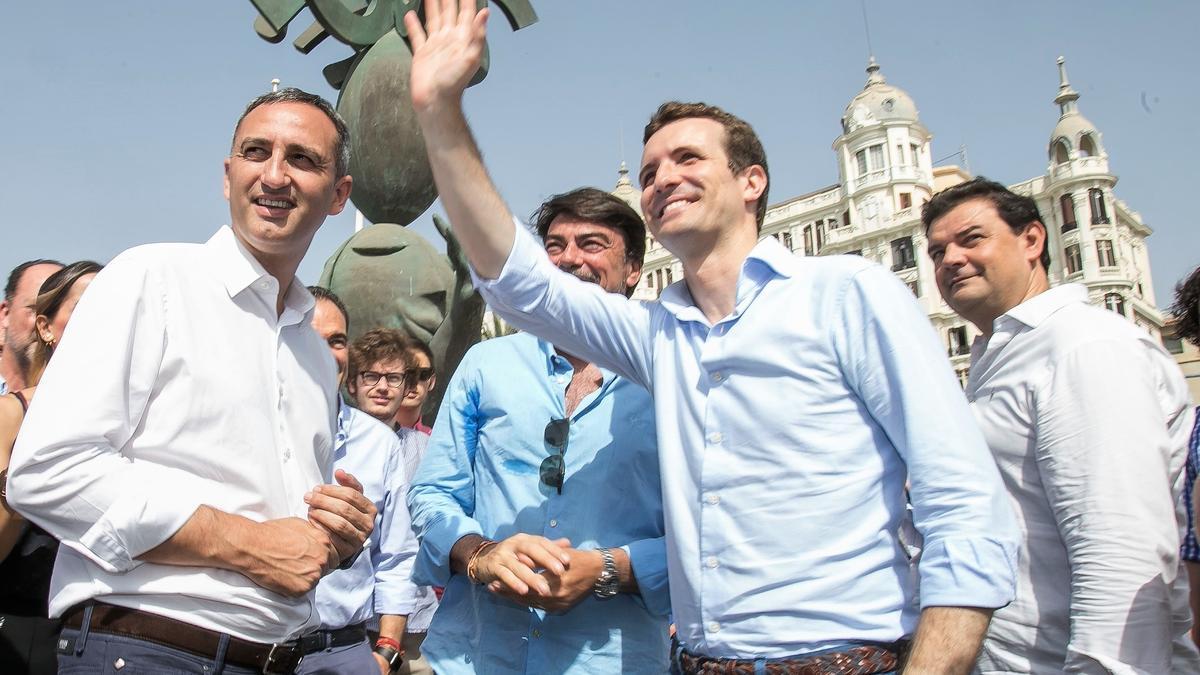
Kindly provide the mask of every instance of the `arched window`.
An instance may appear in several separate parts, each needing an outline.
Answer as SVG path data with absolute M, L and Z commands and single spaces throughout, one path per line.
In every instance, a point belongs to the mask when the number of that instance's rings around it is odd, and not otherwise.
M 1096 224 L 1110 222 L 1107 212 L 1103 191 L 1099 188 L 1092 188 L 1088 191 L 1092 222 Z
M 1075 210 L 1072 196 L 1068 193 L 1060 196 L 1060 206 L 1062 214 L 1062 231 L 1065 232 L 1076 229 L 1077 225 Z
M 1089 157 L 1097 155 L 1096 146 L 1091 134 L 1085 134 L 1080 138 L 1079 155 L 1082 157 Z
M 1056 164 L 1066 164 L 1069 160 L 1069 148 L 1065 140 L 1060 139 L 1054 143 L 1054 160 Z
M 1125 305 L 1123 297 L 1117 293 L 1109 293 L 1104 296 L 1105 308 L 1121 315 L 1125 317 Z

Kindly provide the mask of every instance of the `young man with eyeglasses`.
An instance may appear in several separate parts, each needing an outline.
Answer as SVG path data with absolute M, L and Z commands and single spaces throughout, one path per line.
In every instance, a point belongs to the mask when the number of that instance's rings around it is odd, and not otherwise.
M 428 435 L 433 430 L 423 422 L 422 416 L 424 403 L 436 385 L 436 374 L 434 369 L 432 352 L 427 344 L 414 338 L 409 338 L 410 347 L 406 353 L 412 365 L 406 372 L 407 389 L 394 418 L 395 425 L 399 428 L 411 428 Z
M 409 388 L 407 373 L 411 366 L 409 358 L 410 341 L 400 330 L 380 328 L 363 333 L 351 346 L 351 356 L 346 387 L 349 394 L 353 397 L 357 408 L 391 427 L 396 428 L 395 418 Z
M 669 604 L 664 533 L 653 407 L 647 390 L 528 333 L 485 341 L 469 351 L 451 378 L 424 460 L 409 492 L 410 513 L 421 544 L 413 580 L 447 588 L 423 649 L 437 673 L 662 673 L 667 669 Z M 550 262 L 583 282 L 594 283 L 623 301 L 640 280 L 645 244 L 644 223 L 628 205 L 600 190 L 585 188 L 550 198 L 534 217 Z

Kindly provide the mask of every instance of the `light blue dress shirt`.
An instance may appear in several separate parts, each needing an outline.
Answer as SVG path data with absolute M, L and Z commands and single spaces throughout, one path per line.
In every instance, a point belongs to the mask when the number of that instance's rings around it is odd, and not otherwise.
M 808 652 L 854 640 L 891 641 L 913 633 L 921 606 L 1001 607 L 1013 599 L 1018 534 L 998 473 L 933 329 L 906 287 L 887 271 L 857 256 L 796 257 L 769 237 L 759 243 L 742 265 L 733 313 L 711 326 L 680 282 L 666 288 L 658 302 L 636 302 L 603 292 L 555 269 L 530 234 L 519 226 L 516 243 L 498 280 L 476 280 L 491 307 L 510 322 L 650 388 L 654 393 L 667 530 L 671 601 L 680 641 L 691 651 L 717 657 L 778 657 Z M 898 533 L 906 509 L 905 480 L 910 484 L 914 523 L 924 540 L 917 592 Z
M 573 367 L 547 343 L 523 334 L 485 341 L 469 350 L 450 382 L 426 454 L 409 494 L 409 505 L 421 544 L 414 576 L 416 583 L 444 585 L 446 590 L 422 648 L 433 669 L 443 675 L 459 673 L 665 673 L 668 653 L 667 618 L 669 607 L 659 470 L 654 439 L 654 412 L 646 389 L 603 371 L 603 385 L 580 402 L 571 419 L 562 494 L 540 482 L 539 465 L 552 450 L 543 441 L 548 421 L 565 417 L 565 393 Z M 641 595 L 621 594 L 603 602 L 590 595 L 567 613 L 556 615 L 521 607 L 450 571 L 449 550 L 464 534 L 479 534 L 498 541 L 517 533 L 539 534 L 550 539 L 568 538 L 575 548 L 622 547 L 628 552 Z
M 412 583 L 411 575 L 417 547 L 404 497 L 408 487 L 404 469 L 406 452 L 419 453 L 416 443 L 425 441 L 407 435 L 400 438 L 384 423 L 342 402 L 339 411 L 334 447 L 334 467 L 353 474 L 363 484 L 363 492 L 375 505 L 378 511 L 374 529 L 362 553 L 348 569 L 334 571 L 319 581 L 316 592 L 316 604 L 321 620 L 321 629 L 336 629 L 366 621 L 376 615 L 408 615 L 416 609 L 424 592 Z

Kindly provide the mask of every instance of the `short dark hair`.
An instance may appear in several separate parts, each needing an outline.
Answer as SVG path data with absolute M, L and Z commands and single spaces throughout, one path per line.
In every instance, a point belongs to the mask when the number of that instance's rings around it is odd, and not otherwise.
M 1181 340 L 1185 339 L 1200 348 L 1200 267 L 1197 267 L 1190 275 L 1176 284 L 1175 289 L 1174 301 L 1169 312 L 1175 324 L 1173 330 L 1175 337 Z
M 742 119 L 718 107 L 699 102 L 668 101 L 662 104 L 652 116 L 644 130 L 643 145 L 664 126 L 676 121 L 693 118 L 702 118 L 714 120 L 725 129 L 725 151 L 728 157 L 730 170 L 736 174 L 753 165 L 761 166 L 768 182 L 759 198 L 756 210 L 757 227 L 760 232 L 765 219 L 770 181 L 766 153 L 754 129 Z
M 349 331 L 350 321 L 348 310 L 346 306 L 334 292 L 322 286 L 313 285 L 306 288 L 313 296 L 316 301 L 324 300 L 333 304 L 342 314 L 347 328 L 347 332 Z
M 430 367 L 436 369 L 436 365 L 433 352 L 429 345 L 425 342 L 412 336 L 407 336 L 408 349 L 410 352 L 415 351 L 424 354 L 430 363 Z M 414 366 L 414 364 L 409 364 Z
M 619 230 L 624 240 L 627 260 L 641 264 L 644 260 L 646 244 L 645 237 L 645 225 L 639 214 L 624 201 L 605 191 L 590 187 L 586 187 L 551 196 L 530 217 L 539 236 L 545 238 L 553 221 L 560 216 L 567 216 L 577 220 L 598 223 Z
M 365 333 L 353 342 L 350 348 L 348 375 L 349 380 L 353 381 L 364 367 L 383 360 L 398 360 L 404 363 L 404 369 L 408 370 L 412 365 L 408 356 L 409 340 L 402 331 L 392 328 L 376 328 Z
M 63 264 L 59 261 L 50 259 L 36 259 L 23 262 L 16 266 L 11 272 L 7 279 L 5 290 L 5 301 L 11 303 L 15 295 L 16 289 L 26 270 L 34 266 L 46 264 L 47 265 L 56 265 L 63 268 Z
M 334 126 L 337 133 L 337 142 L 335 148 L 335 177 L 340 178 L 348 174 L 350 157 L 350 138 L 347 124 L 333 106 L 322 97 L 293 87 L 289 87 L 258 96 L 248 104 L 236 123 L 231 144 L 231 151 L 236 150 L 234 146 L 240 126 L 244 120 L 253 110 L 264 105 L 283 103 L 298 103 L 310 105 L 317 108 L 327 116 Z
M 1049 232 L 1045 225 L 1035 201 L 1030 197 L 1017 194 L 1002 184 L 981 176 L 936 193 L 922 208 L 921 217 L 925 232 L 927 236 L 933 223 L 964 202 L 977 199 L 986 199 L 994 206 L 998 214 L 1015 234 L 1020 234 L 1035 221 L 1042 225 L 1046 235 L 1039 260 L 1045 271 L 1049 271 L 1051 259 L 1049 252 Z

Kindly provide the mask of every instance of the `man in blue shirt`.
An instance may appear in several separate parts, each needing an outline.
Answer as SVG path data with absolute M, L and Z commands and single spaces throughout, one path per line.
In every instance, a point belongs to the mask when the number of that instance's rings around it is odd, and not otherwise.
M 316 606 L 321 618 L 321 629 L 302 638 L 305 655 L 296 673 L 308 675 L 359 675 L 377 672 L 386 675 L 400 668 L 402 656 L 400 649 L 379 648 L 374 654 L 366 633 L 366 623 L 375 616 L 380 616 L 380 638 L 400 645 L 404 634 L 404 619 L 416 609 L 422 592 L 411 583 L 412 566 L 417 547 L 404 498 L 408 486 L 404 469 L 406 453 L 418 453 L 418 448 L 410 447 L 416 436 L 400 438 L 384 423 L 346 404 L 341 398 L 333 454 L 335 467 L 350 472 L 361 479 L 364 494 L 375 504 L 378 512 L 374 531 L 368 546 L 349 568 L 333 572 L 321 580 L 316 589 Z M 308 287 L 316 300 L 312 322 L 313 329 L 326 341 L 338 367 L 338 388 L 345 382 L 348 366 L 348 312 L 335 294 L 325 288 Z
M 1191 631 L 1191 639 L 1200 647 L 1200 624 L 1197 620 L 1200 615 L 1200 545 L 1197 541 L 1195 519 L 1195 494 L 1196 482 L 1200 475 L 1200 406 L 1195 411 L 1196 421 L 1189 440 L 1183 492 L 1183 506 L 1186 510 L 1188 526 L 1180 550 L 1181 557 L 1185 562 L 1190 588 L 1190 603 L 1194 621 Z M 1173 305 L 1170 309 L 1171 321 L 1174 326 L 1174 337 L 1190 342 L 1200 348 L 1200 267 L 1196 267 L 1190 275 L 1176 285 Z
M 424 653 L 437 673 L 661 673 L 667 669 L 669 604 L 660 483 L 651 399 L 644 388 L 526 333 L 481 342 L 469 351 L 451 379 L 423 462 L 410 490 L 409 503 L 421 546 L 414 579 L 419 583 L 445 585 L 445 594 L 425 640 Z M 622 299 L 636 286 L 641 274 L 645 237 L 642 221 L 628 205 L 600 190 L 585 188 L 551 198 L 537 213 L 537 228 L 553 265 Z
M 890 272 L 857 256 L 797 258 L 771 238 L 758 239 L 765 215 L 768 178 L 765 154 L 752 127 L 721 109 L 701 104 L 665 104 L 647 126 L 639 176 L 647 228 L 683 263 L 684 281 L 665 289 L 658 302 L 636 303 L 598 291 L 554 270 L 513 217 L 488 178 L 462 112 L 462 94 L 482 59 L 487 14 L 467 0 L 425 3 L 427 33 L 411 12 L 405 22 L 415 50 L 409 86 L 441 199 L 489 305 L 512 323 L 652 389 L 662 475 L 672 607 L 678 633 L 675 665 L 684 672 L 756 672 L 791 669 L 866 674 L 897 670 L 910 635 L 909 672 L 964 673 L 971 669 L 993 610 L 1013 600 L 1017 531 L 998 473 L 930 323 L 904 285 Z M 907 484 L 915 527 L 924 538 L 916 590 L 898 532 L 905 515 Z M 509 563 L 518 581 L 554 560 L 535 549 Z

